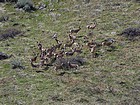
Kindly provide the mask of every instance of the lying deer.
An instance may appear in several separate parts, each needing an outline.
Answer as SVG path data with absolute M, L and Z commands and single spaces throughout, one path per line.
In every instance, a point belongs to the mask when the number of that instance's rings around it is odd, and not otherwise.
M 110 46 L 116 41 L 114 39 L 110 38 L 107 39 L 102 42 L 103 47 L 104 46 L 107 45 L 105 46 Z
M 74 68 L 76 69 L 80 66 L 77 64 L 70 63 L 68 60 L 68 64 L 70 68 Z
M 93 24 L 92 24 L 85 26 L 89 29 L 95 29 L 95 28 L 97 24 L 95 23 Z

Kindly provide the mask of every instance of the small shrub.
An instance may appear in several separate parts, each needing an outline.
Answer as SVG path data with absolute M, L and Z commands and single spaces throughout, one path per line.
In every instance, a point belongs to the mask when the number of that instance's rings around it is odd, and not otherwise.
M 21 69 L 25 69 L 25 68 L 22 63 L 21 61 L 22 60 L 17 58 L 15 59 L 14 59 L 11 61 L 12 69 L 16 69 L 17 68 Z
M 120 35 L 125 35 L 123 36 L 130 37 L 128 36 L 132 37 L 136 36 L 140 36 L 140 28 L 126 28 L 128 29 L 124 29 Z
M 135 39 L 140 37 L 140 28 L 134 28 L 130 27 L 132 28 L 128 28 L 124 29 L 120 34 L 117 35 L 123 36 L 131 40 Z
M 7 16 L 1 16 L 0 18 L 0 22 L 4 22 L 9 20 L 9 17 Z
M 14 29 L 8 29 L 4 31 L 0 31 L 1 32 L 0 35 L 0 40 L 5 40 L 9 38 L 14 38 L 16 36 L 21 35 L 22 32 L 20 30 Z

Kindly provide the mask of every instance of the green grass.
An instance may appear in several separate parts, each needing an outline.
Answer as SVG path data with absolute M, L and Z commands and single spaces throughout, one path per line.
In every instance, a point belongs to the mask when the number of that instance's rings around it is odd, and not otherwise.
M 39 10 L 32 13 L 28 13 L 20 11 L 16 11 L 13 7 L 13 5 L 7 4 L 4 5 L 6 11 L 2 14 L 9 15 L 10 19 L 8 22 L 0 23 L 1 30 L 3 30 L 11 27 L 20 29 L 25 32 L 24 36 L 15 37 L 14 39 L 9 39 L 5 41 L 0 41 L 0 51 L 10 54 L 14 54 L 15 58 L 12 58 L 5 60 L 0 61 L 0 104 L 9 105 L 95 105 L 105 104 L 110 105 L 122 105 L 126 104 L 135 105 L 139 105 L 140 101 L 140 70 L 139 72 L 140 64 L 140 51 L 139 49 L 140 41 L 130 41 L 123 37 L 116 35 L 124 29 L 128 27 L 138 27 L 140 22 L 139 19 L 140 16 L 138 8 L 140 8 L 140 4 L 130 0 L 118 1 L 112 0 L 108 1 L 100 0 L 91 0 L 90 4 L 84 4 L 79 1 L 72 1 L 64 0 L 59 3 L 55 3 L 51 6 L 52 5 L 48 6 L 46 10 Z M 117 42 L 113 44 L 116 48 L 115 50 L 110 52 L 108 47 L 102 47 L 102 51 L 99 51 L 100 56 L 96 58 L 91 58 L 89 51 L 85 46 L 82 54 L 87 60 L 87 64 L 79 68 L 77 72 L 68 71 L 65 75 L 61 76 L 57 75 L 64 70 L 60 70 L 57 72 L 53 70 L 53 67 L 45 70 L 41 73 L 37 73 L 36 70 L 43 70 L 43 68 L 32 68 L 30 64 L 29 59 L 35 54 L 32 52 L 38 52 L 37 47 L 37 41 L 40 41 L 44 47 L 49 47 L 56 42 L 50 38 L 54 33 L 58 33 L 58 39 L 63 40 L 65 43 L 67 40 L 67 33 L 70 29 L 75 28 L 81 26 L 82 30 L 77 35 L 84 36 L 89 32 L 86 28 L 87 24 L 94 22 L 94 19 L 97 23 L 97 26 L 94 31 L 94 35 L 89 39 L 96 39 L 97 41 L 101 41 L 108 38 L 115 38 Z M 11 61 L 14 59 L 20 59 L 25 69 L 11 69 Z M 78 39 L 79 44 L 83 44 L 82 39 Z M 15 23 L 19 23 L 19 25 L 14 27 L 12 25 Z M 36 5 L 39 0 L 35 0 Z M 50 12 L 51 9 L 55 9 L 54 11 Z

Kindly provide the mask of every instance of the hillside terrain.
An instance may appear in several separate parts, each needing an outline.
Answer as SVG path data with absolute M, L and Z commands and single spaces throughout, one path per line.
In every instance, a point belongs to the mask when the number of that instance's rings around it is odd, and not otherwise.
M 14 8 L 15 2 L 10 3 L 10 2 L 0 3 L 0 51 L 9 55 L 7 59 L 0 60 L 0 105 L 139 105 L 140 101 L 140 34 L 127 37 L 119 35 L 123 31 L 128 28 L 140 28 L 140 4 L 139 0 L 57 0 L 41 0 L 33 0 L 35 8 L 37 8 L 41 3 L 47 5 L 41 9 L 37 9 L 38 10 L 28 12 L 21 9 Z M 36 67 L 32 67 L 31 63 L 31 59 L 38 54 L 40 54 L 38 47 L 39 42 L 43 45 L 43 48 L 49 48 L 52 46 L 57 44 L 52 36 L 57 35 L 58 40 L 65 45 L 70 42 L 68 36 L 71 33 L 76 37 L 75 44 L 79 44 L 82 49 L 82 53 L 75 53 L 71 56 L 64 56 L 65 59 L 72 57 L 78 57 L 83 58 L 84 62 L 82 65 L 74 65 L 74 68 L 63 68 L 56 70 L 54 65 L 43 65 Z M 100 47 L 96 49 L 94 55 L 89 47 L 88 49 L 87 43 L 93 40 L 98 43 L 102 43 Z M 103 42 L 107 39 L 113 39 L 114 41 L 111 46 L 105 46 Z M 87 25 L 91 24 L 96 24 L 95 29 L 88 29 Z M 39 55 L 35 64 L 40 64 Z M 77 33 L 73 33 L 72 30 L 80 29 Z M 72 47 L 66 49 L 66 51 L 73 50 Z

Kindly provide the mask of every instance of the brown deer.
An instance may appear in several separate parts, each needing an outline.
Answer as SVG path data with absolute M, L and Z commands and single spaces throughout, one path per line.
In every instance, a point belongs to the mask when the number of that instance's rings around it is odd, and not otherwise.
M 76 36 L 69 34 L 68 36 L 69 40 L 75 40 L 76 38 Z
M 29 60 L 32 62 L 36 62 L 37 58 L 39 54 L 40 53 L 36 54 L 37 55 Z
M 63 69 L 64 63 L 62 63 L 59 65 L 60 64 L 55 65 L 54 70 L 58 71 L 56 70 L 60 69 Z
M 89 29 L 95 29 L 95 28 L 97 24 L 98 23 L 94 23 L 94 24 L 87 25 L 86 27 Z
M 39 63 L 40 67 L 44 66 L 45 60 L 43 59 L 41 60 L 40 61 L 40 65 Z
M 103 47 L 104 46 L 110 46 L 116 41 L 114 39 L 110 38 L 107 39 L 102 42 Z
M 74 40 L 73 40 L 69 43 L 64 44 L 64 48 L 69 47 L 70 47 L 74 44 Z
M 47 54 L 46 54 L 48 58 L 51 58 L 55 52 L 56 51 L 56 47 L 53 45 L 54 46 L 50 46 L 52 47 L 47 49 Z
M 49 58 L 50 58 L 54 55 L 52 51 L 51 51 L 49 52 L 48 52 L 46 56 Z
M 37 42 L 38 46 L 38 48 L 40 51 L 41 52 L 45 51 L 46 49 L 45 50 L 40 42 Z
M 42 44 L 39 42 L 37 42 L 38 46 L 38 48 L 41 52 L 42 50 Z
M 93 45 L 97 44 L 92 40 L 87 43 L 86 44 L 90 49 Z
M 70 63 L 68 60 L 68 64 L 69 68 L 74 68 L 76 69 L 80 66 L 77 64 Z
M 97 46 L 95 45 L 90 48 L 90 52 L 92 55 L 92 57 L 95 57 L 96 49 Z
M 57 38 L 57 34 L 55 33 L 52 37 L 53 39 Z
M 66 57 L 67 56 L 71 56 L 74 55 L 75 51 L 75 49 L 70 50 L 72 51 L 65 52 Z
M 71 34 L 76 33 L 76 34 L 81 30 L 80 26 L 78 29 L 74 29 L 70 30 L 70 32 Z
M 33 63 L 31 59 L 30 60 L 31 65 L 33 68 L 37 68 L 41 65 L 39 64 L 35 64 L 37 65 L 33 64 Z
M 58 37 L 54 38 L 58 45 L 59 44 L 62 42 L 56 38 Z
M 78 47 L 80 48 L 74 48 L 75 52 L 79 53 L 78 54 L 82 53 L 82 47 Z
M 64 49 L 63 49 L 59 52 L 54 54 L 56 55 L 53 56 L 56 56 L 58 58 L 62 58 L 64 55 Z
M 62 45 L 62 42 L 59 42 L 58 44 L 53 47 L 56 49 L 60 49 Z

